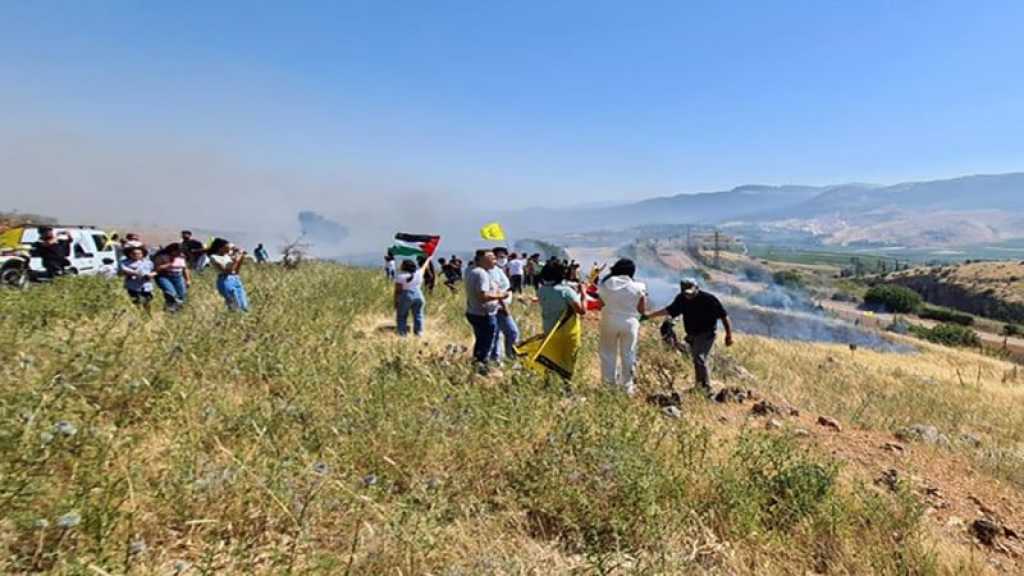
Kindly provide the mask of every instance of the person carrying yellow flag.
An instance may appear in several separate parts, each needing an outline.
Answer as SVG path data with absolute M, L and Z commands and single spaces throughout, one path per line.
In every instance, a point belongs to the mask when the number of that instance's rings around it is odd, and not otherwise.
M 484 240 L 495 241 L 505 241 L 506 237 L 504 231 L 499 222 L 492 222 L 483 226 L 480 231 L 481 236 Z
M 538 291 L 538 295 L 542 311 L 544 333 L 522 342 L 516 348 L 517 355 L 524 360 L 524 364 L 539 372 L 552 371 L 568 381 L 573 377 L 576 359 L 580 346 L 582 329 L 580 317 L 586 313 L 581 287 L 571 285 L 567 280 L 567 272 L 563 264 L 557 260 L 551 260 L 541 272 L 541 285 Z
M 572 310 L 568 310 L 550 332 L 536 336 L 522 342 L 516 347 L 516 351 L 523 360 L 525 365 L 541 373 L 548 371 L 553 372 L 567 381 L 571 380 L 574 374 L 576 360 L 581 344 L 582 326 L 580 316 Z

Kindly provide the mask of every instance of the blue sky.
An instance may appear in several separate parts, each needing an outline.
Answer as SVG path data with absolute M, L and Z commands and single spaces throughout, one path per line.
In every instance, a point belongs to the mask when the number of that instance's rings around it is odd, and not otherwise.
M 118 156 L 170 178 L 188 170 L 190 154 L 215 159 L 217 186 L 231 186 L 236 171 L 253 201 L 285 209 L 322 202 L 330 212 L 352 202 L 366 208 L 407 194 L 454 201 L 453 209 L 501 202 L 510 207 L 632 200 L 658 195 L 717 190 L 747 183 L 891 182 L 1024 169 L 1024 77 L 1022 73 L 1024 2 L 829 2 L 387 2 L 8 2 L 0 6 L 0 113 L 8 115 L 7 151 L 33 139 L 36 151 L 73 140 L 81 144 L 51 156 L 73 160 L 85 148 L 107 167 L 71 166 L 67 171 L 116 171 Z M 35 194 L 28 208 L 56 200 L 55 183 L 18 178 L 19 191 Z M 113 176 L 95 181 L 107 190 L 127 185 Z M 251 186 L 263 175 L 278 186 Z M 181 188 L 203 187 L 193 179 L 181 182 Z

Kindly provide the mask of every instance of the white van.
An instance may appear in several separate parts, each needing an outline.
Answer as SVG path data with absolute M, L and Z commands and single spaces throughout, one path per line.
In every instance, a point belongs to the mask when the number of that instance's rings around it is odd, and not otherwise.
M 116 263 L 117 255 L 114 244 L 108 240 L 108 235 L 103 231 L 95 228 L 85 227 L 70 227 L 52 226 L 58 238 L 66 238 L 70 240 L 71 244 L 70 254 L 68 258 L 70 265 L 67 269 L 69 273 L 82 275 L 105 274 L 116 274 Z M 31 245 L 39 240 L 39 229 L 35 227 L 23 227 L 20 241 L 21 245 Z M 45 272 L 41 259 L 33 257 L 30 261 L 30 269 L 34 272 Z

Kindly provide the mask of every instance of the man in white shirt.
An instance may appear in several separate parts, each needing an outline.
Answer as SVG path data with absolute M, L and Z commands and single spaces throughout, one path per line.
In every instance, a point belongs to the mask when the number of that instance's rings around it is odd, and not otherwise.
M 489 358 L 494 362 L 500 362 L 502 357 L 502 351 L 506 357 L 515 358 L 515 346 L 518 340 L 519 333 L 518 328 L 510 312 L 510 307 L 514 296 L 510 293 L 511 283 L 506 271 L 510 263 L 507 248 L 499 247 L 493 250 L 497 260 L 497 265 L 489 271 L 493 287 L 496 291 L 509 294 L 508 296 L 499 302 L 499 307 L 496 318 L 498 331 L 498 335 L 493 342 Z M 502 338 L 504 342 L 504 351 L 501 343 Z
M 507 272 L 510 282 L 510 288 L 513 293 L 522 293 L 524 281 L 524 273 L 526 264 L 525 259 L 519 257 L 516 253 L 511 253 L 507 267 Z

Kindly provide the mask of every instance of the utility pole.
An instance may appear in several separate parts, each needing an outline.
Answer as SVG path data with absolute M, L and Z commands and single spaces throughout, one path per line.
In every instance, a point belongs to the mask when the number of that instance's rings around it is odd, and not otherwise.
M 720 260 L 720 232 L 716 229 L 714 233 L 714 239 L 715 267 L 721 269 Z

